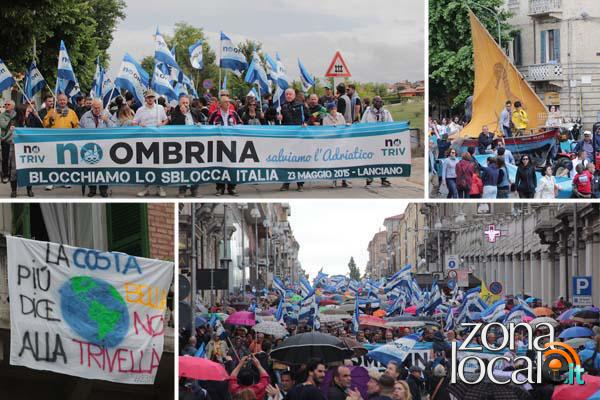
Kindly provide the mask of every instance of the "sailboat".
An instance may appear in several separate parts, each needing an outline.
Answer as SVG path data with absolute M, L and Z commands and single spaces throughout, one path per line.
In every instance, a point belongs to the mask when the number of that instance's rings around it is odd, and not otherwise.
M 529 153 L 540 158 L 544 161 L 551 147 L 555 142 L 558 133 L 557 129 L 545 127 L 548 109 L 498 45 L 473 12 L 469 10 L 470 21 L 474 54 L 474 67 L 475 77 L 473 99 L 473 116 L 470 122 L 458 135 L 462 141 L 461 152 L 466 151 L 469 146 L 477 147 L 479 134 L 482 130 L 482 126 L 487 125 L 490 131 L 495 133 L 497 137 L 502 135 L 502 130 L 498 125 L 499 118 L 506 101 L 520 101 L 529 117 L 529 127 L 523 136 L 504 138 L 507 149 L 516 154 Z

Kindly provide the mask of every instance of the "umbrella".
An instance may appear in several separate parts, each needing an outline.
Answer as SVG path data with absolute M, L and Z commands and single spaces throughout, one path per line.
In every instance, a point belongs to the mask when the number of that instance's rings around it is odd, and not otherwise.
M 593 339 L 587 338 L 574 338 L 566 341 L 565 344 L 569 345 L 575 349 L 577 351 L 579 348 L 584 346 L 586 342 L 591 341 L 593 341 Z
M 582 308 L 573 308 L 568 310 L 567 310 L 562 313 L 561 313 L 559 317 L 557 317 L 557 320 L 562 322 L 571 319 L 573 314 L 577 312 L 582 310 Z
M 205 313 L 200 315 L 202 316 L 202 317 L 209 320 L 213 314 L 214 315 L 215 315 L 217 319 L 223 322 L 224 321 L 228 318 L 228 314 L 224 313 Z
M 367 388 L 367 384 L 370 379 L 368 371 L 366 368 L 359 366 L 351 366 L 349 367 L 351 374 L 351 383 L 350 387 L 354 390 L 358 389 L 361 394 L 363 399 L 368 399 Z M 327 393 L 329 388 L 333 382 L 333 375 L 336 370 L 332 368 L 327 371 L 320 388 L 323 393 Z
M 552 318 L 548 317 L 539 317 L 530 321 L 529 323 L 535 330 L 539 324 L 545 323 L 549 324 L 554 327 L 558 326 L 559 322 Z
M 255 316 L 253 312 L 245 311 L 239 311 L 230 315 L 225 321 L 225 323 L 233 325 L 252 326 L 256 325 Z
M 371 327 L 382 328 L 386 327 L 386 322 L 381 318 L 373 316 L 367 315 L 363 315 L 359 316 L 359 324 L 362 326 L 367 326 Z
M 341 339 L 345 346 L 349 349 L 353 351 L 355 356 L 360 357 L 366 354 L 367 354 L 368 350 L 361 344 L 356 340 L 350 337 L 342 337 Z
M 353 312 L 355 308 L 355 307 L 354 303 L 350 304 L 348 303 L 339 306 L 338 311 L 345 312 Z
M 205 325 L 208 323 L 208 320 L 201 316 L 197 316 L 196 315 L 195 320 L 194 324 L 196 328 L 197 327 Z
M 477 400 L 481 399 L 492 400 L 529 400 L 533 398 L 524 390 L 518 386 L 510 385 L 497 385 L 490 383 L 482 383 L 474 385 L 471 385 L 464 382 L 459 382 L 455 384 L 448 385 L 448 391 L 457 398 L 463 400 Z
M 545 307 L 537 307 L 533 310 L 535 314 L 535 315 L 539 317 L 546 316 L 551 316 L 555 313 L 549 308 Z
M 586 309 L 585 309 L 572 314 L 572 320 L 575 321 L 585 323 L 595 323 L 599 321 L 600 319 L 600 312 Z
M 349 315 L 345 314 L 323 314 L 319 316 L 321 324 L 322 323 L 331 322 L 340 322 L 344 320 L 344 319 L 348 319 L 352 318 Z
M 348 350 L 342 341 L 334 336 L 318 332 L 308 332 L 289 337 L 273 349 L 270 354 L 272 358 L 287 364 L 301 364 L 314 357 L 322 359 L 325 363 L 329 363 L 346 359 L 352 357 L 352 351 Z
M 567 385 L 565 384 L 557 386 L 554 391 L 552 396 L 552 400 L 560 400 L 564 399 L 575 400 L 586 400 L 590 398 L 593 398 L 600 389 L 600 377 L 584 374 L 582 377 L 585 383 L 582 385 Z
M 578 338 L 585 337 L 590 337 L 594 336 L 594 334 L 592 330 L 588 328 L 576 326 L 567 329 L 562 332 L 559 336 L 559 338 L 564 339 Z
M 269 335 L 273 336 L 276 338 L 282 338 L 288 335 L 288 331 L 280 323 L 273 321 L 264 321 L 257 324 L 252 328 L 255 332 L 259 333 L 260 332 Z
M 382 318 L 386 315 L 386 311 L 381 309 L 376 311 L 373 314 L 373 316 L 380 318 Z
M 186 356 L 179 356 L 179 376 L 192 379 L 215 381 L 224 381 L 229 377 L 223 365 L 209 360 L 205 358 Z
M 526 299 L 526 303 L 530 304 L 539 300 L 539 299 L 534 297 L 530 297 Z
M 414 306 L 410 306 L 406 308 L 405 308 L 404 312 L 407 314 L 415 315 L 416 313 L 416 306 L 412 305 Z
M 328 306 L 328 307 L 321 311 L 320 309 L 320 313 L 324 315 L 327 314 L 334 314 L 338 315 L 339 314 L 343 314 L 343 310 L 342 312 L 339 308 L 340 307 L 334 306 L 336 308 L 330 308 L 331 306 Z M 346 313 L 345 315 L 347 315 Z

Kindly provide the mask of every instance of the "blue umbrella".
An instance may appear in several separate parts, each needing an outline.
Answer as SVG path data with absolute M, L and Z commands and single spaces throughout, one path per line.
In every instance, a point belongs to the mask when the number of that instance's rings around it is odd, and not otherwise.
M 206 319 L 200 316 L 196 316 L 195 319 L 195 327 L 206 325 L 208 322 Z
M 600 390 L 596 392 L 593 395 L 588 398 L 588 400 L 600 400 Z
M 530 304 L 534 302 L 539 300 L 539 299 L 534 297 L 530 297 L 526 299 L 526 303 L 529 303 Z
M 594 336 L 594 334 L 592 330 L 588 328 L 576 326 L 577 327 L 572 327 L 565 330 L 559 335 L 559 338 L 563 339 L 567 339 L 583 337 L 590 337 Z

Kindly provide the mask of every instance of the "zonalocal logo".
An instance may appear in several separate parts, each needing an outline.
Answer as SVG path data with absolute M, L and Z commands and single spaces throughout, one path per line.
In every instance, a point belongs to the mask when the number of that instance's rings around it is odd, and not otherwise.
M 455 342 L 451 343 L 452 356 L 451 383 L 464 382 L 468 384 L 478 384 L 486 378 L 491 382 L 498 385 L 513 384 L 520 385 L 525 383 L 534 384 L 540 384 L 545 377 L 557 383 L 562 382 L 566 384 L 584 384 L 582 377 L 583 370 L 578 354 L 571 346 L 554 340 L 554 329 L 552 325 L 545 323 L 538 324 L 537 328 L 542 327 L 548 328 L 548 333 L 534 337 L 532 326 L 526 323 L 510 323 L 506 325 L 498 323 L 464 323 L 463 326 L 472 327 L 472 331 L 461 345 Z M 512 360 L 506 356 L 486 357 L 481 357 L 474 355 L 468 355 L 459 359 L 459 352 L 475 352 L 488 351 L 496 353 L 516 349 L 515 332 L 517 328 L 525 329 L 527 333 L 527 349 L 536 351 L 535 365 L 531 358 L 523 356 L 518 356 Z M 510 379 L 505 378 L 501 380 L 494 376 L 494 370 L 497 370 L 499 361 L 512 362 L 517 365 L 521 362 L 525 366 L 512 371 Z M 502 331 L 502 342 L 497 345 L 487 342 L 487 336 L 491 328 L 496 328 Z M 473 375 L 477 375 L 476 379 L 468 380 L 465 371 L 465 365 L 467 364 L 477 363 L 478 367 L 475 374 L 469 374 L 473 379 Z M 472 342 L 476 336 L 481 336 L 481 345 Z

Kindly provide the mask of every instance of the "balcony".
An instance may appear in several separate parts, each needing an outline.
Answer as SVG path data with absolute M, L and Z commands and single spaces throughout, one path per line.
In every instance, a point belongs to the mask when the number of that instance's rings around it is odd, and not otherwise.
M 560 19 L 562 15 L 562 0 L 529 0 L 529 16 L 534 17 L 548 17 Z
M 558 63 L 546 63 L 540 64 L 530 65 L 522 69 L 522 71 L 527 81 L 534 82 L 555 81 L 563 79 L 562 74 L 562 65 Z

